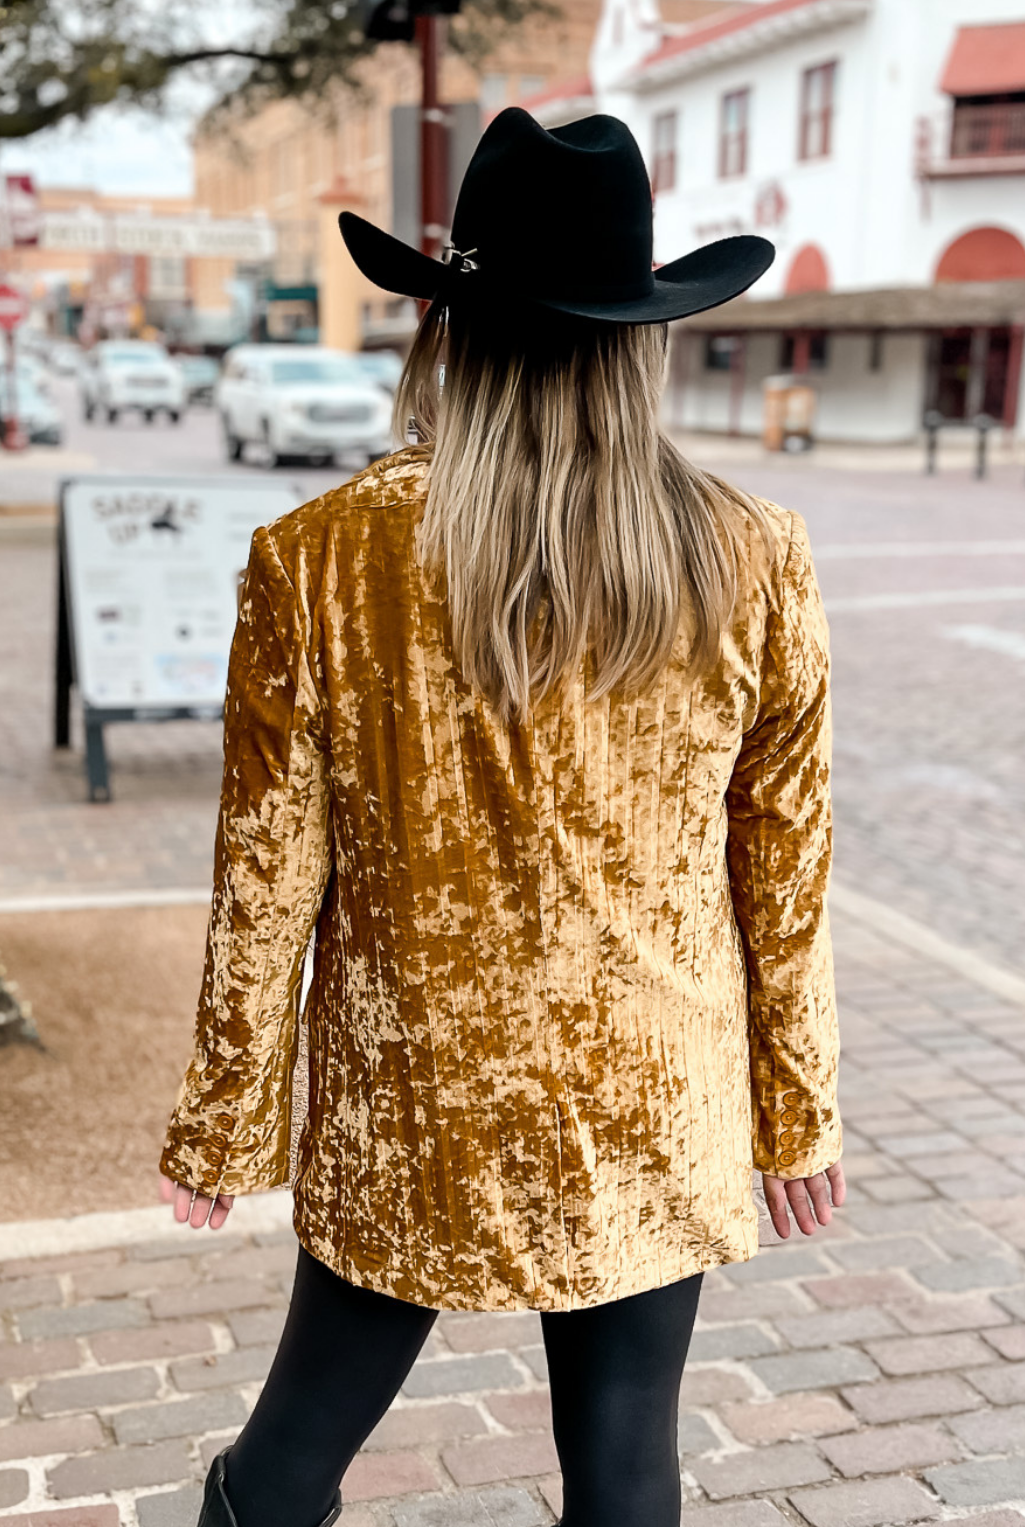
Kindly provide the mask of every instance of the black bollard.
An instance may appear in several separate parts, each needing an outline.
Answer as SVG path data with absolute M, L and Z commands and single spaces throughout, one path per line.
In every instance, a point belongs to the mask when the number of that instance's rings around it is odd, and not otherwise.
M 934 474 L 936 470 L 936 457 L 938 430 L 943 418 L 937 410 L 929 410 L 925 413 L 923 422 L 926 430 L 926 458 L 925 473 Z
M 986 478 L 987 473 L 987 461 L 986 457 L 988 432 L 994 422 L 991 417 L 982 412 L 974 418 L 972 422 L 977 431 L 977 449 L 974 475 L 976 479 Z

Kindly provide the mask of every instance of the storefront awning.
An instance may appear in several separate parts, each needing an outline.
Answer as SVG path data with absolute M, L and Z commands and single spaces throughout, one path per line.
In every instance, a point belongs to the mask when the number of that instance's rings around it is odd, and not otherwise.
M 985 282 L 949 282 L 927 287 L 909 287 L 837 292 L 808 292 L 768 299 L 757 299 L 744 294 L 715 308 L 680 320 L 678 326 L 707 332 L 778 331 L 797 329 L 852 330 L 905 330 L 1025 324 L 1025 280 Z
M 947 56 L 938 88 L 949 95 L 963 97 L 1025 90 L 1025 20 L 1000 24 L 963 26 L 957 29 L 955 39 Z
M 284 301 L 304 301 L 312 303 L 316 303 L 318 299 L 318 289 L 317 284 L 279 285 L 267 280 L 264 290 L 265 300 L 269 302 Z

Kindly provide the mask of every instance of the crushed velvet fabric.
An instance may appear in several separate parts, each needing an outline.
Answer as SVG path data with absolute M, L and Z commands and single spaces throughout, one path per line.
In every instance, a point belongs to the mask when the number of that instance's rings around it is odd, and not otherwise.
M 838 1032 L 826 895 L 832 849 L 828 632 L 803 518 L 770 503 L 774 557 L 748 557 L 719 665 L 696 685 L 681 676 L 689 635 L 648 697 L 584 703 L 585 667 L 563 702 L 537 705 L 528 725 L 500 725 L 456 670 L 443 597 L 417 566 L 413 533 L 426 490 L 429 448 L 410 447 L 254 534 L 230 662 L 213 898 L 194 1049 L 168 1129 L 160 1169 L 201 1192 L 249 1193 L 289 1182 L 290 1093 L 304 952 L 315 927 L 314 975 L 308 998 L 309 1100 L 293 1185 L 295 1232 L 308 1251 L 351 1282 L 436 1308 L 565 1310 L 597 1305 L 757 1253 L 752 1167 L 789 1179 L 814 1174 L 839 1159 Z

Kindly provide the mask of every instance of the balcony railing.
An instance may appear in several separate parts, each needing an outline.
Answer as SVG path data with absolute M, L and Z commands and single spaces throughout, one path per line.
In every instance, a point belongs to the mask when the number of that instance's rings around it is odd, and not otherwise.
M 954 106 L 950 151 L 951 160 L 980 157 L 987 158 L 1025 154 L 1025 101 L 982 105 L 968 104 Z
M 921 180 L 1025 173 L 1025 101 L 983 105 L 950 103 L 937 113 L 917 118 L 914 157 L 915 174 Z

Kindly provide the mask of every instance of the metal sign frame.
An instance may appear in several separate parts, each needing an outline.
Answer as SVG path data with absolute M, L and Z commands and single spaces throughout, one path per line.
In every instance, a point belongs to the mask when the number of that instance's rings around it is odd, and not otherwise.
M 68 566 L 68 544 L 66 532 L 65 503 L 68 488 L 84 481 L 123 487 L 142 481 L 147 488 L 195 485 L 211 486 L 237 485 L 237 479 L 229 477 L 199 479 L 168 475 L 139 478 L 105 474 L 83 474 L 61 480 L 58 505 L 57 588 L 57 616 L 55 640 L 54 748 L 71 748 L 71 690 L 78 687 L 78 662 L 75 638 L 75 619 Z M 90 802 L 109 802 L 113 800 L 103 727 L 114 722 L 156 722 L 187 719 L 222 720 L 225 707 L 206 704 L 168 706 L 152 705 L 98 707 L 82 699 L 85 740 L 84 766 Z M 276 482 L 250 485 L 258 492 L 269 488 L 294 490 L 297 508 L 302 504 L 304 490 L 296 483 Z

